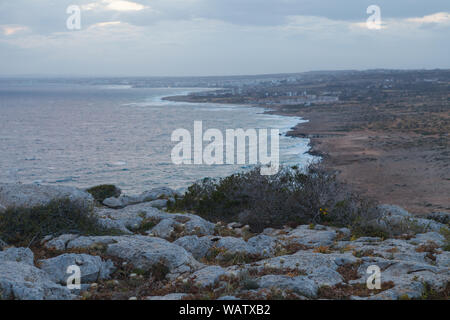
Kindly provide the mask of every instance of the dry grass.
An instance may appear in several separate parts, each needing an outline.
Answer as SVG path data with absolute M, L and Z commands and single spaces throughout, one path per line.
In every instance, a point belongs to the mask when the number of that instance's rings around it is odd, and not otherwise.
M 332 251 L 329 246 L 320 246 L 316 248 L 312 251 L 314 252 L 317 253 L 325 254 L 329 254 L 333 252 Z
M 336 271 L 340 274 L 346 283 L 347 283 L 351 280 L 356 280 L 360 278 L 359 274 L 358 273 L 358 269 L 361 264 L 361 262 L 357 262 L 357 263 L 342 265 L 344 266 L 339 266 Z
M 266 266 L 263 267 L 265 268 L 259 269 L 253 268 L 248 271 L 250 276 L 255 277 L 261 277 L 267 275 L 285 275 L 290 277 L 303 276 L 307 275 L 306 271 L 302 269 L 282 268 L 277 268 Z
M 338 284 L 332 287 L 326 286 L 319 288 L 318 297 L 324 299 L 343 300 L 350 299 L 351 296 L 367 297 L 371 295 L 374 295 L 394 287 L 394 282 L 385 282 L 381 284 L 381 290 L 369 290 L 365 284 L 355 284 L 351 285 L 347 284 Z

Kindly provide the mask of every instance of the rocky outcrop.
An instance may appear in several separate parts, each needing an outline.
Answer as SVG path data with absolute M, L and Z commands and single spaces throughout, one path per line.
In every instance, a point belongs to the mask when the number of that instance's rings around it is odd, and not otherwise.
M 190 276 L 189 279 L 192 283 L 198 287 L 202 288 L 210 286 L 212 286 L 219 281 L 220 277 L 227 274 L 227 271 L 223 268 L 219 266 L 208 266 L 197 271 Z
M 193 255 L 196 259 L 200 259 L 205 258 L 209 250 L 213 245 L 212 239 L 216 238 L 212 236 L 197 237 L 199 236 L 185 236 L 176 240 L 174 243 L 175 244 L 182 247 Z
M 8 249 L 0 252 L 0 261 L 9 261 L 27 264 L 30 265 L 34 265 L 34 255 L 32 251 L 28 248 L 10 248 Z
M 426 219 L 430 219 L 438 222 L 444 224 L 450 224 L 450 213 L 446 212 L 436 212 L 429 214 Z
M 431 231 L 438 232 L 443 228 L 448 226 L 442 223 L 433 220 L 415 217 L 402 208 L 392 205 L 383 205 L 378 207 L 380 208 L 382 213 L 378 218 L 367 222 L 366 225 L 369 226 L 386 231 L 389 234 L 398 236 L 407 233 L 422 233 Z
M 160 238 L 136 235 L 131 236 L 110 236 L 88 237 L 78 237 L 66 243 L 66 249 L 90 249 L 99 247 L 103 248 L 106 254 L 128 261 L 136 267 L 145 271 L 150 271 L 155 267 L 161 265 L 167 268 L 168 272 L 175 276 L 183 273 L 192 272 L 201 267 L 201 264 L 195 260 L 191 254 L 181 247 Z M 46 246 L 52 248 L 53 244 L 59 240 L 58 238 L 47 243 Z
M 46 272 L 35 267 L 27 264 L 8 261 L 0 261 L 0 295 L 1 299 L 34 300 L 63 300 L 76 298 L 67 288 L 55 283 Z
M 188 235 L 211 235 L 214 231 L 215 225 L 195 215 L 189 214 L 170 214 L 157 209 L 151 206 L 151 203 L 140 203 L 142 204 L 131 205 L 121 209 L 114 209 L 106 208 L 96 209 L 96 213 L 100 220 L 100 223 L 106 227 L 118 229 L 126 233 L 132 234 L 134 230 L 139 229 L 143 227 L 148 226 L 146 230 L 147 234 L 167 239 L 177 238 Z
M 33 300 L 62 300 L 76 298 L 67 288 L 57 284 L 52 280 L 48 273 L 35 267 L 33 263 L 34 256 L 30 249 L 20 248 L 10 248 L 0 253 L 0 299 Z
M 317 284 L 313 281 L 303 276 L 292 277 L 281 275 L 267 275 L 259 278 L 257 282 L 260 288 L 268 288 L 287 289 L 292 291 L 303 296 L 314 298 L 317 296 L 318 288 Z
M 301 225 L 295 228 L 266 229 L 260 234 L 251 234 L 247 226 L 237 223 L 213 223 L 193 214 L 169 213 L 156 208 L 164 206 L 167 197 L 174 196 L 173 190 L 163 188 L 146 192 L 130 202 L 123 195 L 110 201 L 124 201 L 118 208 L 96 207 L 94 212 L 101 224 L 110 229 L 112 235 L 81 236 L 76 234 L 49 235 L 39 243 L 43 246 L 37 253 L 40 258 L 36 264 L 33 252 L 27 248 L 16 248 L 0 243 L 0 296 L 5 299 L 71 299 L 95 297 L 96 292 L 102 298 L 109 289 L 112 296 L 129 299 L 170 300 L 185 299 L 267 299 L 283 297 L 298 299 L 334 298 L 333 293 L 346 294 L 335 298 L 377 299 L 421 298 L 429 292 L 443 292 L 450 283 L 449 233 L 444 214 L 434 215 L 432 219 L 416 218 L 401 208 L 394 206 L 382 206 L 383 216 L 367 223 L 393 232 L 395 237 L 387 239 L 371 236 L 357 237 L 349 229 L 317 225 Z M 12 190 L 0 192 L 7 205 L 21 203 L 27 206 L 43 204 L 61 194 L 45 187 L 35 196 L 24 191 L 26 187 L 15 196 L 11 194 Z M 75 292 L 66 289 L 67 268 L 73 265 L 80 267 L 83 290 Z M 381 274 L 382 289 L 372 291 L 366 287 L 369 267 L 378 266 Z M 72 193 L 72 200 L 88 205 L 93 200 L 78 189 Z M 137 200 L 142 203 L 130 204 Z
M 173 293 L 163 296 L 150 296 L 145 299 L 148 300 L 165 300 L 172 301 L 181 300 L 185 297 L 189 295 L 188 294 L 182 293 Z
M 322 246 L 330 246 L 336 238 L 337 234 L 336 230 L 335 230 L 321 226 L 315 226 L 312 228 L 306 225 L 301 225 L 286 234 L 284 238 L 287 242 L 295 243 L 307 246 L 317 247 Z
M 7 208 L 19 207 L 30 208 L 37 206 L 41 206 L 49 204 L 52 201 L 62 199 L 68 199 L 73 203 L 81 207 L 88 208 L 93 207 L 94 199 L 90 194 L 82 190 L 73 187 L 61 186 L 36 185 L 34 184 L 0 184 L 0 206 Z
M 166 202 L 160 200 L 167 199 L 173 197 L 177 194 L 174 190 L 166 187 L 162 187 L 160 188 L 155 188 L 151 190 L 146 191 L 139 195 L 133 196 L 122 195 L 118 197 L 111 197 L 104 200 L 103 203 L 105 206 L 116 209 L 123 208 L 130 205 L 142 203 L 147 202 L 151 202 L 150 205 L 156 207 L 160 208 L 165 206 Z
M 111 274 L 115 268 L 111 260 L 103 261 L 100 257 L 84 254 L 65 254 L 52 258 L 39 261 L 40 268 L 48 273 L 50 277 L 54 282 L 64 285 L 66 285 L 68 276 L 67 270 L 69 266 L 77 266 L 80 268 L 81 276 L 81 283 L 90 283 L 105 279 L 109 279 Z

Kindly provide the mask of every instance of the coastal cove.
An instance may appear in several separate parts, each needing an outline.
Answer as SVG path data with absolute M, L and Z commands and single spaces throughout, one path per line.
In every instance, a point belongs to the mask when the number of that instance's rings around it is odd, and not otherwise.
M 179 128 L 193 129 L 194 121 L 202 120 L 206 129 L 211 128 L 224 129 L 251 128 L 258 129 L 263 128 L 280 130 L 280 163 L 290 165 L 305 165 L 315 158 L 307 153 L 309 146 L 309 139 L 286 137 L 286 133 L 300 122 L 305 122 L 300 118 L 265 114 L 265 109 L 251 106 L 178 102 L 168 102 L 164 97 L 208 90 L 203 88 L 136 88 L 120 85 L 97 85 L 56 82 L 51 84 L 35 81 L 30 84 L 3 83 L 0 87 L 2 118 L 9 121 L 2 121 L 0 144 L 3 153 L 0 164 L 3 169 L 0 178 L 5 183 L 26 183 L 64 185 L 84 188 L 100 184 L 111 183 L 130 193 L 139 193 L 153 187 L 183 188 L 204 177 L 221 177 L 250 168 L 250 165 L 174 165 L 171 160 L 170 153 L 175 144 L 170 139 L 171 132 Z

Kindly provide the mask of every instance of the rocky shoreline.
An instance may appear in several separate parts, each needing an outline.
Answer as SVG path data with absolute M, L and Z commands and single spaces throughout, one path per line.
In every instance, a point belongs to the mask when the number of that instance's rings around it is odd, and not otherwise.
M 368 100 L 355 101 L 355 97 L 347 97 L 332 107 L 328 104 L 296 105 L 270 104 L 258 103 L 251 96 L 245 94 L 231 97 L 197 96 L 190 95 L 167 97 L 163 100 L 196 103 L 213 103 L 254 105 L 271 109 L 267 113 L 285 116 L 301 117 L 309 121 L 299 124 L 286 134 L 289 136 L 310 139 L 308 154 L 322 157 L 324 166 L 338 172 L 340 180 L 352 185 L 354 189 L 380 202 L 398 205 L 415 215 L 422 215 L 442 210 L 446 211 L 450 210 L 450 204 L 448 198 L 450 187 L 448 176 L 448 135 L 445 125 L 437 125 L 430 120 L 437 121 L 435 117 L 447 120 L 448 112 L 446 105 L 441 107 L 439 116 L 427 109 L 416 107 L 415 95 L 405 98 L 403 88 L 391 92 L 392 97 L 378 102 L 374 105 L 372 101 L 373 95 L 362 90 L 360 98 L 365 96 Z M 436 99 L 432 92 L 422 91 L 423 95 L 429 97 L 425 100 L 433 105 L 439 105 L 441 100 L 446 98 L 446 94 Z M 351 80 L 348 84 L 345 80 L 342 85 L 345 90 L 352 89 L 359 90 Z M 398 125 L 408 120 L 408 124 Z M 323 85 L 319 80 L 318 87 Z M 334 81 L 329 86 L 334 87 Z M 423 117 L 423 111 L 428 116 Z
M 384 239 L 377 237 L 357 237 L 348 229 L 313 224 L 279 229 L 266 228 L 262 233 L 253 234 L 248 227 L 238 223 L 213 223 L 191 213 L 170 213 L 165 210 L 166 202 L 181 196 L 171 189 L 163 188 L 154 189 L 137 196 L 118 195 L 100 200 L 83 190 L 67 187 L 12 184 L 0 184 L 0 227 L 4 216 L 13 208 L 32 208 L 45 205 L 63 198 L 83 208 L 91 208 L 99 224 L 112 233 L 103 235 L 70 233 L 45 235 L 36 243 L 28 247 L 11 245 L 0 235 L 0 278 L 0 299 L 117 299 L 146 300 L 213 299 L 229 300 L 240 299 L 419 299 L 448 298 L 450 288 L 449 213 L 435 213 L 425 218 L 416 218 L 402 208 L 388 205 L 381 206 L 384 215 L 375 223 L 394 225 L 411 225 L 409 232 L 392 238 Z M 381 271 L 381 289 L 367 289 L 368 267 L 376 265 Z M 69 266 L 79 266 L 81 273 L 81 289 L 70 290 L 66 285 L 70 275 L 67 271 Z

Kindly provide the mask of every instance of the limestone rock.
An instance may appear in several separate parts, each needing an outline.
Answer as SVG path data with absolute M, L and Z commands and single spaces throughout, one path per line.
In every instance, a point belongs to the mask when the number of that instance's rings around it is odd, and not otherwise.
M 381 216 L 375 219 L 368 221 L 365 225 L 384 230 L 390 235 L 394 236 L 409 233 L 423 233 L 432 231 L 439 232 L 442 228 L 447 226 L 445 224 L 437 222 L 433 220 L 413 217 L 412 215 L 405 210 L 397 206 L 383 205 L 378 207 L 381 211 Z
M 149 202 L 149 205 L 156 208 L 161 209 L 166 207 L 168 201 L 165 199 L 160 199 L 158 200 L 154 200 Z
M 322 246 L 330 246 L 335 239 L 337 235 L 336 231 L 329 228 L 325 228 L 325 230 L 320 230 L 310 229 L 310 227 L 306 225 L 301 225 L 296 228 L 288 233 L 285 237 L 288 242 L 293 242 L 304 245 L 309 246 L 315 247 Z
M 65 234 L 53 239 L 52 239 L 45 243 L 45 247 L 60 251 L 64 251 L 67 247 L 67 243 L 72 240 L 80 236 L 73 234 Z
M 73 187 L 63 186 L 35 185 L 37 184 L 0 184 L 0 205 L 5 208 L 22 207 L 29 208 L 37 206 L 49 204 L 51 201 L 61 199 L 68 199 L 81 207 L 90 208 L 94 205 L 94 199 L 90 194 L 82 190 Z
M 430 219 L 438 222 L 444 224 L 450 224 L 450 213 L 448 212 L 436 212 L 429 214 L 426 219 Z
M 0 252 L 0 262 L 5 261 L 10 261 L 22 263 L 29 265 L 34 266 L 34 255 L 32 251 L 28 248 L 10 248 L 8 249 Z
M 189 295 L 188 294 L 182 293 L 173 293 L 163 296 L 150 296 L 145 299 L 150 300 L 168 300 L 170 301 L 181 300 L 185 297 Z
M 134 196 L 121 195 L 118 197 L 111 197 L 104 200 L 103 204 L 108 207 L 117 209 L 118 208 L 123 208 L 130 205 L 142 203 L 147 202 L 152 202 L 155 207 L 160 206 L 164 202 L 158 201 L 160 202 L 154 202 L 153 201 L 165 199 L 175 196 L 176 192 L 170 188 L 164 187 L 159 188 L 155 188 L 151 190 L 143 192 L 142 194 Z M 165 201 L 164 205 L 167 203 Z
M 400 207 L 395 205 L 391 205 L 383 204 L 384 205 L 379 205 L 378 207 L 381 211 L 384 216 L 397 216 L 410 217 L 411 215 L 409 212 L 404 209 Z
M 67 288 L 53 282 L 46 272 L 28 264 L 10 261 L 4 261 L 0 260 L 0 299 L 29 300 L 63 300 L 74 299 L 75 297 Z
M 234 296 L 223 296 L 221 297 L 220 297 L 216 300 L 242 300 Z
M 70 241 L 66 244 L 67 249 L 72 249 L 81 248 L 86 249 L 98 247 L 104 247 L 106 254 L 126 260 L 133 264 L 137 268 L 148 271 L 158 264 L 161 264 L 167 267 L 170 273 L 180 273 L 192 272 L 201 267 L 201 264 L 195 260 L 193 256 L 181 247 L 160 238 L 136 235 L 131 236 L 107 236 L 79 237 Z
M 74 265 L 80 267 L 81 275 L 81 283 L 87 283 L 96 282 L 99 280 L 109 279 L 110 275 L 115 270 L 114 265 L 111 260 L 103 261 L 100 257 L 84 254 L 64 254 L 53 258 L 39 261 L 40 268 L 48 273 L 53 281 L 65 285 L 69 276 L 67 272 L 67 267 Z
M 224 250 L 224 253 L 220 253 L 215 259 L 221 260 L 225 259 L 225 255 L 235 255 L 239 254 L 246 255 L 257 255 L 258 251 L 252 246 L 247 243 L 247 242 L 240 238 L 228 237 L 220 237 L 218 241 L 215 243 L 215 247 Z
M 196 286 L 202 288 L 214 285 L 215 283 L 219 281 L 220 277 L 227 274 L 227 271 L 223 268 L 219 266 L 209 266 L 199 270 L 192 274 L 190 278 Z
M 275 254 L 277 243 L 276 238 L 261 234 L 253 237 L 248 240 L 247 244 L 254 248 L 259 255 L 266 258 L 271 257 Z
M 154 230 L 153 229 L 147 230 L 154 235 L 166 239 L 171 238 L 173 229 L 177 226 L 183 232 L 176 237 L 188 235 L 208 235 L 213 234 L 215 225 L 195 215 L 189 214 L 169 214 L 151 206 L 151 202 L 147 202 L 128 206 L 117 210 L 106 208 L 97 209 L 95 212 L 99 218 L 101 224 L 130 233 L 137 228 L 145 221 L 153 220 L 156 224 L 164 222 Z M 167 227 L 167 231 L 163 229 Z
M 129 205 L 136 204 L 141 202 L 137 196 L 133 196 L 121 195 L 118 197 L 113 197 L 107 198 L 103 201 L 103 205 L 115 209 L 123 208 Z
M 267 275 L 258 279 L 257 282 L 260 288 L 278 288 L 291 290 L 294 292 L 307 297 L 313 298 L 317 296 L 318 288 L 319 288 L 315 282 L 303 276 L 292 277 L 281 275 Z
M 443 246 L 445 243 L 445 237 L 439 233 L 435 232 L 427 232 L 429 233 L 418 234 L 407 242 L 412 243 L 423 244 L 429 242 L 433 242 L 439 246 Z
M 211 240 L 214 237 L 208 236 L 200 237 L 193 235 L 195 236 L 188 236 L 182 237 L 173 242 L 173 243 L 182 247 L 193 255 L 195 259 L 200 259 L 206 256 L 208 252 L 208 250 L 212 247 L 213 243 Z

